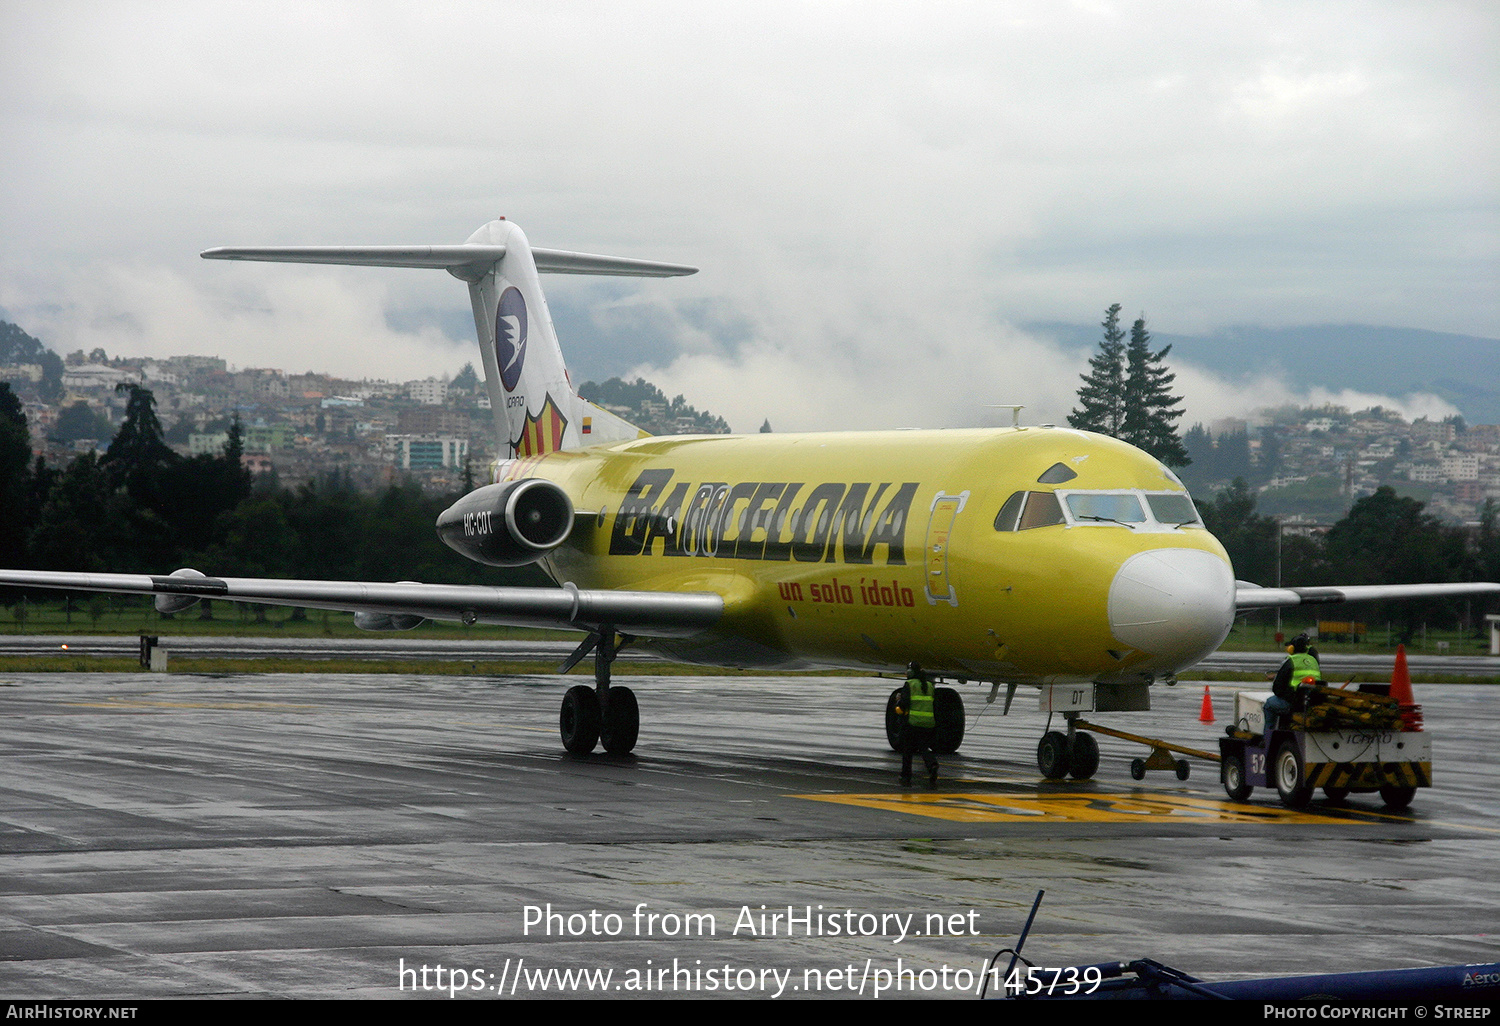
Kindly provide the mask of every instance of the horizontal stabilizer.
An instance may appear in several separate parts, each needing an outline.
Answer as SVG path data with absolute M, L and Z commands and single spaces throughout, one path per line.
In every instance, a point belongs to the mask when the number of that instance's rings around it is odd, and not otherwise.
M 505 256 L 505 246 L 467 245 L 443 245 L 439 246 L 307 246 L 285 247 L 218 247 L 202 251 L 201 258 L 211 259 L 443 269 L 476 265 L 491 265 Z
M 698 267 L 626 258 L 622 258 L 565 251 L 533 248 L 532 253 L 538 270 L 543 272 L 599 275 L 658 277 L 684 276 L 697 273 Z
M 506 247 L 501 245 L 462 244 L 429 246 L 307 246 L 285 247 L 215 247 L 199 254 L 205 259 L 444 269 L 453 271 L 460 277 L 470 277 L 474 272 L 493 265 L 506 255 Z M 689 275 L 699 270 L 692 266 L 564 251 L 532 248 L 537 270 L 541 272 L 623 276 L 665 277 Z

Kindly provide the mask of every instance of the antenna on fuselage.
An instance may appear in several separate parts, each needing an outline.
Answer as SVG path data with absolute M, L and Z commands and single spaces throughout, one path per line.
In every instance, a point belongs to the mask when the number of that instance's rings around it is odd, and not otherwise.
M 986 404 L 986 408 L 991 408 L 1008 409 L 1012 410 L 1012 428 L 1019 428 L 1019 417 L 1020 411 L 1026 407 L 1020 404 Z

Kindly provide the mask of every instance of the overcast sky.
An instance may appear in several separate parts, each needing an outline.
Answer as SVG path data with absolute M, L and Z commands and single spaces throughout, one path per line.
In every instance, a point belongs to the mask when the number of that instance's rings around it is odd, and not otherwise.
M 997 423 L 986 403 L 1027 403 L 1029 423 L 1064 418 L 1086 355 L 1029 337 L 1013 325 L 1039 321 L 1095 322 L 1112 301 L 1169 335 L 1239 324 L 1371 323 L 1499 337 L 1500 8 L 1491 2 L 1296 2 L 672 3 L 280 4 L 22 3 L 0 1 L 0 309 L 59 351 L 102 346 L 113 355 L 219 354 L 234 364 L 402 379 L 455 372 L 475 354 L 464 286 L 441 272 L 208 263 L 195 255 L 211 245 L 458 242 L 500 213 L 523 225 L 534 245 L 695 263 L 697 277 L 647 282 L 547 277 L 569 352 L 603 339 L 630 350 L 615 360 L 748 431 L 768 416 L 777 430 Z M 1178 362 L 1191 423 L 1306 394 L 1291 382 L 1229 383 Z M 1443 411 L 1417 396 L 1407 409 Z

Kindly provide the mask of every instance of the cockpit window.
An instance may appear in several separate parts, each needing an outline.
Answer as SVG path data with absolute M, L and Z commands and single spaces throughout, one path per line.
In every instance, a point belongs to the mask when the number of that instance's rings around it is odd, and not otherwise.
M 1077 477 L 1077 473 L 1063 463 L 1059 462 L 1054 464 L 1041 474 L 1038 479 L 1038 483 L 1049 484 L 1061 484 L 1072 480 Z
M 1023 492 L 1013 493 L 1002 507 L 995 520 L 995 530 L 1010 532 L 1066 523 L 1058 497 L 1052 492 Z
M 995 518 L 994 527 L 998 532 L 1014 532 L 1055 525 L 1117 525 L 1139 530 L 1167 530 L 1190 526 L 1203 527 L 1190 497 L 1184 493 L 1143 493 L 1135 491 L 1073 492 L 1064 490 L 1060 493 L 1036 491 L 1019 491 L 1012 494 L 1003 505 Z
M 1112 522 L 1124 524 L 1144 523 L 1147 519 L 1139 498 L 1131 493 L 1072 493 L 1066 496 L 1069 511 L 1074 520 L 1086 522 Z
M 1197 524 L 1201 522 L 1191 498 L 1187 494 L 1177 493 L 1148 494 L 1146 498 L 1155 519 L 1165 524 L 1179 526 L 1190 524 Z
M 1021 514 L 1017 530 L 1025 530 L 1061 524 L 1065 523 L 1062 508 L 1054 492 L 1028 492 L 1027 500 Z
M 1000 510 L 995 521 L 995 531 L 1015 531 L 1017 527 L 1017 521 L 1026 496 L 1026 492 L 1016 492 L 1009 497 Z

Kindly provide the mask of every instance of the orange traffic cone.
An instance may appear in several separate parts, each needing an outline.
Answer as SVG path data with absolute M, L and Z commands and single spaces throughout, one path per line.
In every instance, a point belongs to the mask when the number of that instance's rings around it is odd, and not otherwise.
M 1404 731 L 1420 731 L 1422 727 L 1422 717 L 1421 708 L 1414 700 L 1404 646 L 1398 644 L 1390 690 L 1390 696 L 1397 701 L 1402 717 Z
M 1199 721 L 1206 724 L 1214 724 L 1215 720 L 1210 694 L 1209 687 L 1205 685 Z

